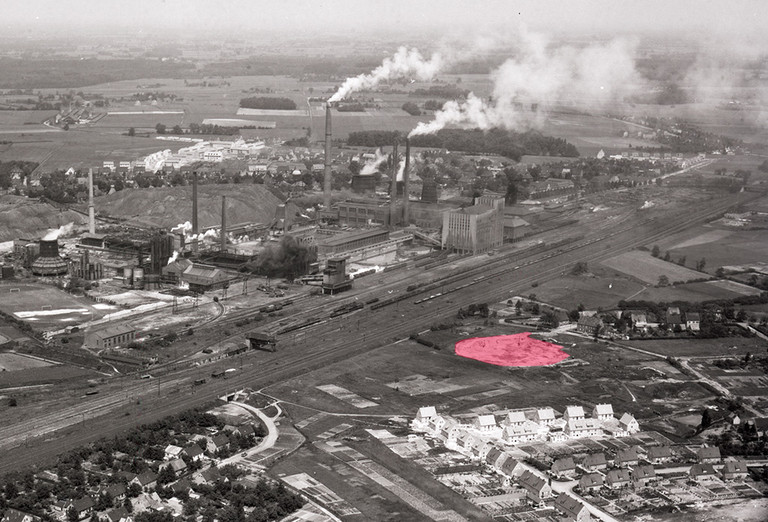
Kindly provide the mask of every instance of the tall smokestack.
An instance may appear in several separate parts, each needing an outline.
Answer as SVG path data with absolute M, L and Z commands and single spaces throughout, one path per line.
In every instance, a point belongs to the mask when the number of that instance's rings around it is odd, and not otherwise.
M 226 233 L 227 235 L 226 226 L 226 196 L 222 196 L 221 224 L 220 239 L 221 251 L 224 252 L 226 251 Z
M 198 223 L 198 175 L 197 171 L 193 171 L 192 198 L 192 234 L 194 235 L 195 239 L 192 246 L 192 250 L 197 251 L 198 242 L 197 237 L 199 232 Z
M 90 234 L 95 234 L 96 229 L 95 226 L 95 213 L 94 200 L 93 177 L 93 172 L 90 167 L 88 172 L 89 194 L 89 203 L 88 207 L 89 223 L 89 230 Z
M 409 226 L 409 180 L 410 158 L 410 143 L 408 137 L 406 137 L 405 142 L 406 149 L 405 150 L 405 162 L 403 174 L 404 187 L 403 188 L 403 226 Z
M 325 134 L 325 152 L 324 175 L 323 191 L 324 199 L 324 209 L 329 210 L 331 206 L 331 141 L 332 137 L 331 116 L 331 104 L 327 102 L 326 107 Z
M 390 193 L 390 226 L 395 226 L 397 219 L 397 174 L 399 166 L 398 144 L 396 140 L 393 147 L 392 160 L 392 173 Z

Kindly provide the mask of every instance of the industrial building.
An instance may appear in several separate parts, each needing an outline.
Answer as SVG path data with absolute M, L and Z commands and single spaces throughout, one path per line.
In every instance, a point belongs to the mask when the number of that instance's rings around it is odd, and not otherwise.
M 118 346 L 123 346 L 135 340 L 136 334 L 136 330 L 129 326 L 117 326 L 87 333 L 86 342 L 87 346 L 97 349 L 103 349 L 112 348 Z
M 324 257 L 385 242 L 389 239 L 390 232 L 385 229 L 373 229 L 371 230 L 355 231 L 351 233 L 345 233 L 334 236 L 330 238 L 318 241 L 318 255 Z
M 49 240 L 44 239 L 40 241 L 40 254 L 32 263 L 31 268 L 33 275 L 44 276 L 58 276 L 67 274 L 68 270 L 68 264 L 59 254 L 59 247 L 57 239 Z
M 502 245 L 504 228 L 503 220 L 504 198 L 495 196 L 484 196 L 476 198 L 475 205 L 462 209 L 445 212 L 443 216 L 442 243 L 443 248 L 451 249 L 460 253 L 466 253 L 477 254 L 498 248 Z
M 322 292 L 325 294 L 334 294 L 351 288 L 352 284 L 352 280 L 347 277 L 346 270 L 347 257 L 336 257 L 328 259 L 323 273 Z
M 207 291 L 219 289 L 228 287 L 232 277 L 220 269 L 214 266 L 196 263 L 192 263 L 180 274 L 180 280 L 184 286 L 188 286 L 191 291 L 201 293 Z

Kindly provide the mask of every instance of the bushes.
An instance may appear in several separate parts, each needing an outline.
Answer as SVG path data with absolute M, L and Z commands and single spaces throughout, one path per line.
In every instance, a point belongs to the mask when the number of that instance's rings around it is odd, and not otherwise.
M 252 97 L 248 98 L 240 99 L 240 107 L 244 108 L 278 110 L 296 110 L 296 105 L 294 101 L 288 98 L 280 97 Z
M 422 114 L 422 112 L 416 104 L 412 102 L 406 102 L 401 107 L 404 111 L 413 116 L 418 116 Z

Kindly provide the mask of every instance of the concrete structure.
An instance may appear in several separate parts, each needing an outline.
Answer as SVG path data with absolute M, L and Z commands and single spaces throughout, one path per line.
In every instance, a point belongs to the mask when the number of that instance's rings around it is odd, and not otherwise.
M 443 216 L 442 242 L 443 248 L 448 248 L 461 253 L 469 253 L 476 254 L 499 248 L 503 242 L 503 214 L 504 202 L 503 198 L 491 197 L 476 198 L 476 205 L 458 210 L 445 212 Z
M 94 192 L 93 187 L 93 170 L 89 167 L 88 174 L 89 196 L 88 212 L 89 218 L 89 234 L 96 234 L 95 219 Z
M 410 143 L 408 137 L 406 137 L 405 142 L 406 149 L 405 152 L 405 161 L 403 173 L 403 181 L 404 185 L 403 190 L 403 223 L 406 227 L 410 222 L 410 215 L 409 211 L 410 207 L 410 191 Z
M 390 232 L 385 229 L 372 229 L 336 235 L 329 238 L 318 241 L 318 255 L 323 257 L 328 256 L 333 256 L 348 251 L 370 246 L 387 241 L 390 236 Z
M 324 208 L 327 210 L 331 208 L 331 146 L 332 134 L 331 111 L 331 105 L 326 103 L 325 139 L 324 146 L 324 167 L 323 190 L 323 200 Z
M 347 257 L 334 257 L 328 259 L 323 274 L 322 292 L 325 294 L 332 294 L 349 289 L 352 285 L 352 280 L 347 277 L 346 270 Z
M 90 347 L 101 350 L 111 348 L 117 346 L 123 346 L 135 340 L 136 332 L 134 328 L 127 326 L 116 326 L 105 329 L 86 333 L 86 344 Z
M 40 251 L 40 255 L 32 262 L 31 266 L 32 274 L 40 276 L 56 276 L 65 275 L 68 271 L 68 264 L 59 254 L 59 247 L 57 239 L 49 240 L 42 239 L 39 244 Z

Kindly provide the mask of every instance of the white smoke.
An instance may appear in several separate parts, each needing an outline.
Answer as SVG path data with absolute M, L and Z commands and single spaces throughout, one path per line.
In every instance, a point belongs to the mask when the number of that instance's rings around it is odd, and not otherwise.
M 41 240 L 47 241 L 51 241 L 56 240 L 60 237 L 65 237 L 71 234 L 73 230 L 74 226 L 74 222 L 71 222 L 56 229 L 49 229 L 45 235 Z
M 179 232 L 181 233 L 186 237 L 187 234 L 192 231 L 192 224 L 188 221 L 185 222 L 180 224 L 172 228 L 171 229 L 171 233 Z
M 431 134 L 449 125 L 457 125 L 463 128 L 479 128 L 485 130 L 496 127 L 520 130 L 540 125 L 544 112 L 560 103 L 571 107 L 595 109 L 619 100 L 639 87 L 642 83 L 634 65 L 636 44 L 624 39 L 578 48 L 569 46 L 552 48 L 541 37 L 529 36 L 517 56 L 506 61 L 492 74 L 493 85 L 492 100 L 487 102 L 471 93 L 464 102 L 449 101 L 436 113 L 433 121 L 419 124 L 409 135 Z M 535 111 L 530 109 L 535 105 L 539 108 Z
M 174 251 L 172 255 L 169 259 L 167 263 L 167 265 L 171 265 L 173 263 L 178 259 L 179 253 L 178 251 Z
M 439 53 L 434 53 L 429 59 L 425 59 L 417 49 L 409 49 L 403 46 L 391 57 L 385 58 L 382 64 L 369 73 L 350 78 L 345 81 L 336 93 L 329 98 L 328 103 L 339 102 L 354 92 L 373 88 L 386 81 L 407 77 L 411 77 L 423 81 L 428 81 L 434 78 L 444 65 L 443 56 Z
M 397 175 L 396 173 L 396 181 L 404 181 L 404 177 L 405 161 L 404 159 L 401 159 L 399 163 Z
M 381 163 L 383 163 L 388 157 L 388 155 L 384 154 L 380 149 L 376 149 L 375 154 L 375 158 L 368 160 L 362 168 L 360 172 L 361 175 L 370 175 L 375 173 Z

